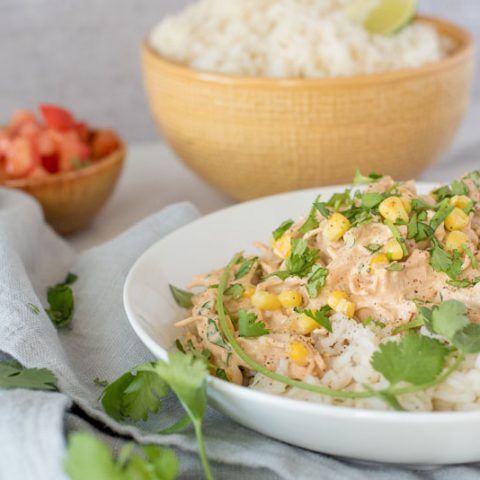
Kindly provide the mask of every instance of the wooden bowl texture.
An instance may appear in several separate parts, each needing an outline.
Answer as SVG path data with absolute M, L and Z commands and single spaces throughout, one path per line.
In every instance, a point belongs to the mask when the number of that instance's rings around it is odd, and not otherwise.
M 46 220 L 59 234 L 66 235 L 76 232 L 87 226 L 108 199 L 115 187 L 121 173 L 125 156 L 125 150 L 123 146 L 85 169 L 37 178 L 14 180 L 7 180 L 1 185 L 21 190 L 35 197 L 42 206 Z
M 374 171 L 385 172 L 400 180 L 415 177 L 434 161 L 449 145 L 462 117 L 469 99 L 473 73 L 473 39 L 466 31 L 448 22 L 428 17 L 418 17 L 432 24 L 443 34 L 453 39 L 457 45 L 455 51 L 442 61 L 418 68 L 385 73 L 332 79 L 279 79 L 238 77 L 197 71 L 164 59 L 145 41 L 142 50 L 144 82 L 150 107 L 159 128 L 175 152 L 196 172 L 214 186 L 239 200 L 243 200 L 295 189 L 350 182 L 357 167 L 364 173 Z

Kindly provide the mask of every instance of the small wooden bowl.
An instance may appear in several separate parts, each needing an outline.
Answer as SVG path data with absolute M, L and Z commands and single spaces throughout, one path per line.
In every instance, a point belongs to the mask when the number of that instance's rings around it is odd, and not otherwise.
M 65 235 L 73 233 L 83 228 L 91 221 L 107 200 L 113 191 L 121 173 L 125 156 L 125 150 L 123 145 L 106 157 L 97 161 L 92 165 L 81 170 L 50 175 L 44 177 L 3 181 L 2 186 L 21 190 L 35 197 L 42 206 L 46 220 L 58 233 Z
M 145 41 L 142 50 L 144 80 L 150 107 L 159 128 L 177 154 L 195 171 L 212 184 L 235 198 L 242 200 L 289 190 L 350 182 L 357 167 L 364 172 L 376 171 L 388 173 L 400 180 L 415 177 L 445 151 L 458 127 L 469 99 L 473 73 L 473 40 L 469 33 L 454 24 L 430 17 L 418 17 L 432 24 L 443 34 L 453 39 L 457 46 L 454 52 L 441 61 L 418 68 L 368 75 L 328 79 L 281 79 L 240 77 L 197 71 L 164 59 Z

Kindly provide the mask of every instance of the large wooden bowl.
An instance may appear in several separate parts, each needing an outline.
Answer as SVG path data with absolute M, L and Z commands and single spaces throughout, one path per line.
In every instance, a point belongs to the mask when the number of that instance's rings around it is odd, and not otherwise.
M 150 107 L 157 124 L 176 153 L 195 171 L 210 183 L 237 199 L 246 199 L 294 189 L 349 182 L 358 166 L 363 172 L 377 171 L 389 173 L 399 179 L 413 178 L 434 161 L 450 143 L 468 103 L 473 73 L 473 40 L 466 31 L 448 22 L 427 17 L 420 17 L 456 42 L 457 46 L 454 52 L 442 61 L 418 68 L 385 73 L 333 79 L 279 79 L 239 77 L 196 71 L 164 59 L 145 41 L 142 50 L 144 81 Z
M 47 222 L 59 233 L 64 235 L 73 233 L 85 227 L 99 211 L 113 191 L 122 170 L 125 156 L 125 150 L 123 146 L 104 158 L 99 160 L 85 169 L 36 178 L 4 181 L 0 186 L 19 189 L 35 197 L 42 206 Z

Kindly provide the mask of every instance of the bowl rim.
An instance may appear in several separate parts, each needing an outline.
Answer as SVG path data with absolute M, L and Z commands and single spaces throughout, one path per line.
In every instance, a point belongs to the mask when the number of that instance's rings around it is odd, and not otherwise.
M 227 395 L 231 394 L 241 400 L 247 398 L 274 406 L 279 406 L 292 412 L 302 410 L 312 415 L 323 414 L 346 420 L 382 422 L 386 421 L 398 423 L 406 421 L 410 424 L 437 424 L 450 423 L 454 421 L 467 423 L 474 420 L 480 420 L 480 410 L 428 411 L 403 411 L 379 410 L 370 408 L 335 405 L 298 399 L 253 389 L 222 380 L 208 373 L 207 378 L 208 386 Z M 159 359 L 166 360 L 170 349 L 163 346 L 144 329 L 132 306 L 130 293 L 139 269 L 150 258 L 163 242 L 167 241 L 172 237 L 183 233 L 194 225 L 201 223 L 206 219 L 220 214 L 235 212 L 245 206 L 251 206 L 258 202 L 275 200 L 281 197 L 285 198 L 302 194 L 308 194 L 313 196 L 324 189 L 337 190 L 351 188 L 352 184 L 331 185 L 297 190 L 275 194 L 231 205 L 199 217 L 176 229 L 155 241 L 137 256 L 126 275 L 122 292 L 122 301 L 128 322 L 134 333 L 147 348 L 151 352 Z M 442 184 L 441 182 L 423 181 L 417 181 L 417 188 L 430 190 Z M 210 389 L 208 395 L 210 402 L 215 396 Z
M 0 187 L 9 188 L 31 188 L 65 182 L 93 176 L 102 171 L 107 170 L 122 162 L 126 154 L 126 149 L 122 140 L 120 140 L 120 146 L 109 154 L 97 160 L 91 165 L 82 169 L 58 173 L 37 177 L 14 179 L 8 179 L 0 182 Z
M 394 81 L 435 73 L 442 70 L 448 69 L 473 57 L 475 42 L 471 33 L 458 24 L 433 16 L 417 14 L 414 19 L 431 24 L 438 29 L 441 33 L 457 42 L 456 49 L 441 60 L 418 67 L 406 68 L 390 71 L 376 73 L 339 77 L 313 78 L 249 76 L 220 73 L 212 71 L 198 70 L 166 58 L 156 51 L 149 39 L 150 34 L 144 39 L 141 49 L 143 55 L 156 61 L 158 66 L 171 74 L 188 79 L 218 84 L 229 85 L 267 87 L 303 87 L 307 86 L 320 87 L 336 86 L 367 85 L 374 83 Z

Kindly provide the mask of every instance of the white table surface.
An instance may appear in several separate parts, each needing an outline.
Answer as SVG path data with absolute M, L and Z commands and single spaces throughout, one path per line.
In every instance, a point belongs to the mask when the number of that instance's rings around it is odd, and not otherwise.
M 147 216 L 172 203 L 185 200 L 193 202 L 203 215 L 233 204 L 234 201 L 211 187 L 189 170 L 184 165 L 165 144 L 160 142 L 134 145 L 129 148 L 125 170 L 115 191 L 108 203 L 87 229 L 68 238 L 73 247 L 78 251 L 82 251 L 112 238 Z M 420 176 L 419 180 L 438 181 L 450 181 L 468 171 L 480 168 L 480 155 L 479 140 L 480 110 L 478 102 L 474 102 L 454 143 L 445 158 Z

